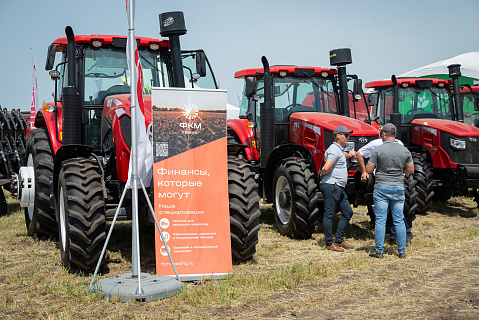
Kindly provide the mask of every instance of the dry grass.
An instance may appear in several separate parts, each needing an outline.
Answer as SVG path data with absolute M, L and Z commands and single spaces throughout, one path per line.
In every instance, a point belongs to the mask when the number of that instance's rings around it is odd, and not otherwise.
M 367 253 L 374 248 L 374 233 L 367 230 L 368 218 L 364 207 L 357 208 L 347 232 L 347 241 L 356 246 L 355 250 L 337 253 L 324 250 L 324 237 L 319 231 L 309 240 L 298 241 L 280 236 L 274 228 L 271 208 L 264 206 L 262 225 L 255 261 L 234 267 L 232 275 L 227 279 L 219 281 L 206 280 L 198 284 L 186 283 L 181 295 L 164 300 L 146 303 L 118 303 L 87 293 L 90 277 L 70 274 L 61 267 L 58 243 L 51 240 L 35 240 L 26 235 L 23 214 L 17 203 L 9 198 L 11 215 L 0 217 L 0 314 L 2 318 L 25 319 L 96 319 L 259 319 L 365 319 L 479 319 L 479 262 L 477 244 L 479 237 L 479 211 L 471 198 L 455 197 L 445 204 L 435 204 L 428 215 L 418 217 L 414 223 L 413 245 L 407 248 L 408 259 L 397 259 L 395 246 L 386 245 L 384 259 L 370 258 Z M 106 276 L 117 275 L 130 271 L 131 250 L 129 240 L 131 229 L 129 224 L 124 223 L 115 228 L 108 254 Z M 142 240 L 142 271 L 154 271 L 153 236 L 144 236 Z

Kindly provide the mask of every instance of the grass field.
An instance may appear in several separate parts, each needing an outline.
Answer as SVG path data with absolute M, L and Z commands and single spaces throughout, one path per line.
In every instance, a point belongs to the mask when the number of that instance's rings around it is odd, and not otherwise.
M 407 259 L 397 259 L 395 246 L 386 245 L 384 259 L 369 258 L 368 254 L 374 247 L 374 232 L 367 230 L 368 220 L 365 207 L 357 207 L 347 232 L 347 241 L 355 245 L 356 249 L 338 253 L 324 250 L 324 238 L 319 227 L 312 239 L 299 241 L 280 236 L 274 228 L 272 211 L 269 206 L 262 206 L 262 227 L 254 261 L 233 267 L 233 274 L 226 280 L 205 280 L 199 283 L 185 283 L 182 294 L 171 298 L 149 303 L 106 301 L 99 295 L 89 294 L 87 289 L 92 277 L 68 273 L 61 265 L 58 243 L 53 240 L 38 240 L 27 236 L 23 214 L 16 202 L 8 197 L 11 215 L 0 217 L 0 315 L 2 319 L 280 319 L 479 319 L 479 217 L 475 202 L 468 197 L 453 197 L 446 203 L 434 204 L 430 213 L 415 220 L 413 230 L 415 235 L 412 246 L 407 247 Z M 103 276 L 119 275 L 131 271 L 131 228 L 129 223 L 121 223 L 115 227 L 107 255 L 108 268 Z M 154 236 L 141 234 L 142 272 L 153 272 L 155 267 L 154 248 Z

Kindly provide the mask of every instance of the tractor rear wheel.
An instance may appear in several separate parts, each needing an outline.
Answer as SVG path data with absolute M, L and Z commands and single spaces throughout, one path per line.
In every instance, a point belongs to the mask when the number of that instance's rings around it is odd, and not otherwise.
M 228 187 L 229 199 L 230 221 L 232 259 L 234 263 L 238 263 L 250 260 L 256 251 L 256 245 L 258 242 L 258 234 L 260 227 L 259 221 L 261 213 L 259 207 L 258 185 L 254 178 L 254 172 L 251 171 L 251 166 L 247 161 L 240 157 L 228 156 Z
M 102 185 L 102 177 L 97 162 L 83 157 L 77 157 L 63 162 L 60 171 L 58 186 L 57 209 L 59 217 L 59 231 L 61 258 L 65 267 L 74 272 L 82 271 L 87 274 L 94 272 L 106 239 L 106 223 L 105 202 Z
M 418 192 L 416 190 L 416 185 L 417 183 L 412 173 L 404 176 L 404 186 L 405 194 L 404 209 L 403 211 L 409 225 L 410 226 L 412 225 L 412 221 L 416 219 L 416 211 L 418 206 L 417 201 Z
M 318 204 L 319 199 L 317 185 L 314 181 L 314 175 L 311 170 L 309 165 L 304 159 L 293 157 L 283 160 L 276 172 L 273 184 L 274 196 L 273 204 L 275 215 L 276 224 L 281 234 L 286 235 L 295 239 L 306 239 L 310 238 L 314 231 L 318 220 L 318 215 L 319 211 Z
M 35 193 L 34 196 L 34 206 L 24 208 L 26 227 L 30 236 L 53 237 L 54 239 L 57 235 L 57 230 L 58 226 L 55 217 L 55 212 L 50 206 L 50 188 L 49 181 L 53 174 L 53 151 L 47 128 L 40 128 L 31 130 L 27 140 L 26 155 L 26 162 L 25 166 L 33 168 Z
M 5 194 L 4 196 L 4 191 L 2 187 L 0 187 L 0 216 L 8 215 L 10 214 L 7 202 L 6 201 Z
M 416 181 L 416 189 L 418 193 L 417 200 L 418 207 L 416 211 L 420 214 L 426 214 L 433 201 L 434 192 L 433 189 L 433 183 L 432 178 L 433 174 L 427 161 L 422 155 L 413 152 L 412 154 L 414 165 L 414 178 Z

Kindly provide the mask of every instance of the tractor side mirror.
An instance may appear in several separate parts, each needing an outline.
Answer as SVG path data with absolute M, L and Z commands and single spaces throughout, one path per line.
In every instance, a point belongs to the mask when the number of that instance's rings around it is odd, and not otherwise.
M 205 77 L 207 74 L 206 58 L 206 54 L 202 51 L 200 51 L 196 53 L 196 72 L 198 73 L 200 77 Z
M 53 44 L 49 46 L 47 53 L 47 57 L 45 69 L 47 71 L 52 69 L 54 65 L 56 50 L 56 48 Z
M 253 97 L 256 93 L 257 87 L 257 81 L 255 77 L 246 77 L 245 80 L 245 96 L 249 98 Z
M 363 91 L 362 90 L 362 79 L 354 79 L 353 88 L 353 96 L 355 100 L 360 100 L 362 96 Z
M 367 106 L 375 106 L 377 104 L 377 100 L 378 96 L 377 94 L 371 94 L 373 93 L 369 94 L 368 93 L 367 102 Z

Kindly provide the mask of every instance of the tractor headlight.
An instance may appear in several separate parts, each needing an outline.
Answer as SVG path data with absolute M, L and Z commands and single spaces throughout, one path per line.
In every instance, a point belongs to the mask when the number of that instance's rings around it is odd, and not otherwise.
M 466 141 L 462 140 L 454 139 L 455 138 L 450 138 L 450 146 L 455 149 L 461 150 L 465 150 L 466 148 Z

